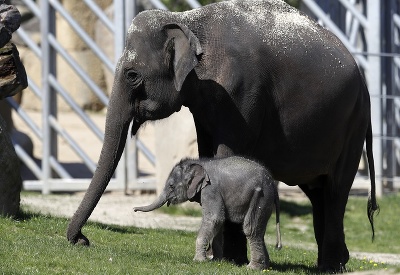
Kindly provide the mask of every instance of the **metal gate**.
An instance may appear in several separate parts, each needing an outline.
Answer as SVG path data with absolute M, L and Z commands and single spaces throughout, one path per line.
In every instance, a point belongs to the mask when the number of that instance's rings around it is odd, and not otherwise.
M 400 19 L 399 12 L 399 0 L 378 1 L 373 0 L 301 0 L 307 11 L 315 16 L 320 23 L 332 31 L 339 37 L 354 56 L 365 76 L 371 99 L 372 122 L 374 141 L 374 154 L 377 184 L 377 194 L 382 195 L 385 190 L 391 191 L 395 188 L 400 188 L 400 141 L 399 134 L 400 112 L 399 67 L 400 63 L 399 38 Z M 368 188 L 369 182 L 365 176 L 358 176 L 352 188 Z
M 32 134 L 42 141 L 42 160 L 40 164 L 28 154 L 17 144 L 15 148 L 18 156 L 31 171 L 37 179 L 24 181 L 24 190 L 40 190 L 45 194 L 55 191 L 69 191 L 86 190 L 90 182 L 90 178 L 81 179 L 72 177 L 69 171 L 58 161 L 58 145 L 60 141 L 58 137 L 68 144 L 92 174 L 96 168 L 96 160 L 90 158 L 80 145 L 59 122 L 58 116 L 57 102 L 61 97 L 75 114 L 86 124 L 87 128 L 101 143 L 103 139 L 103 132 L 92 120 L 86 111 L 79 106 L 67 87 L 63 86 L 59 80 L 61 72 L 57 72 L 57 63 L 60 58 L 73 70 L 98 98 L 101 103 L 107 106 L 108 98 L 105 91 L 91 78 L 89 74 L 59 41 L 56 25 L 56 18 L 62 18 L 80 39 L 85 43 L 87 48 L 95 55 L 109 72 L 113 73 L 117 59 L 122 53 L 127 30 L 135 13 L 135 1 L 119 0 L 113 0 L 114 13 L 113 20 L 109 19 L 101 8 L 92 0 L 83 0 L 84 4 L 113 35 L 114 47 L 114 56 L 108 57 L 92 38 L 77 22 L 60 1 L 56 0 L 43 0 L 39 1 L 21 0 L 32 15 L 40 20 L 40 40 L 38 44 L 30 34 L 22 25 L 17 32 L 19 37 L 41 62 L 40 68 L 42 77 L 40 83 L 35 82 L 28 74 L 29 90 L 41 101 L 42 115 L 42 126 L 38 125 L 12 98 L 7 101 L 30 129 Z M 115 177 L 111 180 L 108 189 L 124 189 L 128 188 L 155 189 L 153 177 L 140 179 L 137 169 L 126 170 L 127 163 L 137 168 L 136 162 L 138 151 L 142 152 L 150 161 L 154 165 L 155 160 L 153 155 L 142 143 L 138 138 L 129 142 L 117 169 Z

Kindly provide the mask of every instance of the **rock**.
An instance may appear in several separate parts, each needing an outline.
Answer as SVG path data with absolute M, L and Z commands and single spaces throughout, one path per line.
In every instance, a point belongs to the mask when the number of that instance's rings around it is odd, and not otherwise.
M 3 4 L 4 1 L 0 1 L 0 99 L 14 95 L 28 86 L 27 79 L 25 70 L 20 60 L 18 52 L 14 44 L 10 43 L 11 35 L 19 26 L 21 18 L 20 14 L 17 9 L 12 6 Z M 20 204 L 20 194 L 22 187 L 22 181 L 20 173 L 20 161 L 15 151 L 4 120 L 0 115 L 0 215 L 13 216 L 18 213 Z M 9 125 L 12 125 L 11 115 L 6 112 Z M 3 104 L 1 109 L 5 109 Z
M 4 47 L 10 40 L 12 36 L 12 33 L 18 29 L 20 25 L 21 19 L 21 15 L 17 9 L 13 6 L 4 4 L 0 4 L 0 48 Z
M 30 137 L 26 134 L 17 130 L 14 126 L 12 119 L 12 110 L 9 104 L 4 100 L 0 100 L 0 116 L 2 117 L 5 122 L 5 128 L 7 129 L 13 143 L 13 144 L 17 144 L 23 148 L 26 153 L 32 157 L 33 157 L 33 143 Z
M 28 85 L 26 73 L 24 67 L 21 62 L 19 57 L 19 53 L 17 49 L 14 44 L 8 43 L 2 48 L 0 48 L 0 100 L 6 97 L 14 95 L 26 88 Z
M 20 174 L 20 162 L 16 154 L 7 130 L 6 131 L 5 122 L 0 115 L 0 215 L 9 216 L 13 216 L 17 214 L 19 210 L 20 202 L 20 194 L 22 186 L 22 182 Z

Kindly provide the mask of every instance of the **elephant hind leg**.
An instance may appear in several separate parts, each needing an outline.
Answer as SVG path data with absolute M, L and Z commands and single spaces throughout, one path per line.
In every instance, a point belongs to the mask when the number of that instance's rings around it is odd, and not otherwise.
M 325 271 L 341 272 L 345 270 L 345 266 L 349 259 L 349 252 L 346 246 L 343 221 L 349 193 L 357 171 L 362 148 L 362 144 L 357 147 L 355 142 L 348 142 L 349 145 L 344 146 L 342 153 L 337 161 L 334 171 L 329 175 L 321 176 L 311 184 L 299 186 L 305 193 L 309 197 L 313 207 L 313 217 L 315 236 L 318 246 L 318 266 L 320 270 Z M 360 140 L 360 137 L 355 136 L 353 140 Z M 317 187 L 312 189 L 310 186 Z
M 252 199 L 250 203 L 249 208 L 244 220 L 243 225 L 243 231 L 249 243 L 250 253 L 250 262 L 248 265 L 249 268 L 262 270 L 268 268 L 270 263 L 268 254 L 264 239 L 267 223 L 272 213 L 273 205 L 273 194 L 263 194 L 261 188 L 257 188 L 254 192 Z
M 313 220 L 315 237 L 318 247 L 318 253 L 317 266 L 322 271 L 332 271 L 336 272 L 342 270 L 349 259 L 349 253 L 345 241 L 343 221 L 345 208 L 347 201 L 347 196 L 335 194 L 332 190 L 333 182 L 329 181 L 328 177 L 320 177 L 320 185 L 316 188 L 311 188 L 307 185 L 300 185 L 301 188 L 309 198 L 312 204 L 313 210 Z M 348 194 L 349 191 L 341 190 L 341 192 Z
M 250 251 L 251 258 L 250 262 L 247 266 L 248 268 L 261 270 L 268 269 L 270 264 L 270 260 L 269 256 L 264 240 L 264 234 L 260 234 L 260 236 L 248 236 Z
M 307 184 L 299 185 L 299 186 L 309 199 L 312 205 L 313 213 L 313 223 L 315 239 L 316 240 L 318 249 L 317 266 L 321 266 L 322 262 L 322 251 L 323 243 L 325 228 L 325 223 L 324 202 L 323 187 L 311 188 Z M 319 182 L 323 186 L 326 184 L 324 179 L 320 179 Z

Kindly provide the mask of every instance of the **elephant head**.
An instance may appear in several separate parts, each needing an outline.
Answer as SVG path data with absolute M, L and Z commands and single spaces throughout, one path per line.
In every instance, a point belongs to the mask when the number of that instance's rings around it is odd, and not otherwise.
M 198 39 L 186 26 L 178 23 L 150 24 L 145 11 L 135 18 L 128 32 L 125 49 L 117 64 L 114 82 L 107 112 L 104 141 L 97 167 L 90 185 L 78 209 L 71 220 L 67 232 L 67 238 L 72 243 L 78 243 L 89 244 L 88 240 L 81 234 L 81 229 L 91 214 L 108 184 L 117 166 L 125 146 L 130 123 L 132 122 L 131 134 L 135 135 L 140 127 L 145 121 L 161 119 L 167 117 L 173 113 L 180 110 L 184 100 L 182 89 L 185 79 L 190 72 L 198 63 L 198 56 L 203 52 Z
M 166 182 L 164 189 L 156 201 L 147 206 L 139 207 L 135 207 L 133 211 L 149 212 L 161 207 L 167 202 L 168 207 L 171 204 L 178 204 L 189 200 L 191 201 L 195 200 L 196 195 L 200 194 L 201 190 L 209 184 L 210 184 L 210 180 L 206 172 L 202 166 L 198 164 L 190 164 L 181 162 L 174 167 L 169 176 Z

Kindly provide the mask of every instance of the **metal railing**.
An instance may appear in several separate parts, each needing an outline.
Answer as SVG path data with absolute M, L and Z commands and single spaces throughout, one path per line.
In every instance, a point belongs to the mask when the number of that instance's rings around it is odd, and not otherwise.
M 31 131 L 43 143 L 42 160 L 40 164 L 21 148 L 18 144 L 15 148 L 18 156 L 38 180 L 24 180 L 24 190 L 41 190 L 44 194 L 55 191 L 75 191 L 87 189 L 90 179 L 84 178 L 73 178 L 68 171 L 58 160 L 58 137 L 67 143 L 92 174 L 96 168 L 96 160 L 91 159 L 80 145 L 58 121 L 57 101 L 58 97 L 63 99 L 70 108 L 95 136 L 102 143 L 104 134 L 70 94 L 67 88 L 59 82 L 57 70 L 57 57 L 62 58 L 65 62 L 81 79 L 104 105 L 108 105 L 108 98 L 105 91 L 91 78 L 89 74 L 58 40 L 56 29 L 56 17 L 62 18 L 101 62 L 109 72 L 113 73 L 117 59 L 122 53 L 125 41 L 125 35 L 135 12 L 135 1 L 121 0 L 113 0 L 114 12 L 114 19 L 110 20 L 99 6 L 92 0 L 82 0 L 86 5 L 109 31 L 113 33 L 114 47 L 114 56 L 110 58 L 100 48 L 93 39 L 76 21 L 58 0 L 41 0 L 40 4 L 31 0 L 21 0 L 36 18 L 40 19 L 40 44 L 36 43 L 22 25 L 17 32 L 20 38 L 41 62 L 42 77 L 40 83 L 36 83 L 28 74 L 29 90 L 41 101 L 42 111 L 42 126 L 37 125 L 21 107 L 12 99 L 8 99 L 8 102 Z M 122 157 L 115 176 L 110 183 L 108 189 L 155 189 L 154 178 L 146 178 L 140 179 L 136 164 L 137 154 L 141 151 L 154 166 L 155 157 L 144 145 L 140 140 L 136 138 L 128 143 L 126 152 Z M 126 168 L 127 163 L 135 165 L 128 172 Z
M 374 154 L 377 185 L 377 194 L 382 196 L 384 189 L 391 190 L 395 188 L 400 188 L 400 179 L 399 158 L 393 157 L 393 151 L 399 156 L 400 132 L 391 130 L 400 126 L 398 118 L 398 107 L 392 107 L 400 102 L 400 95 L 399 82 L 394 80 L 399 78 L 399 42 L 392 39 L 399 26 L 399 2 L 394 0 L 383 1 L 367 0 L 341 0 L 337 1 L 307 0 L 301 1 L 313 15 L 317 18 L 319 22 L 337 35 L 354 56 L 365 76 L 371 99 L 371 105 L 374 146 Z M 364 177 L 357 177 L 352 188 L 369 188 L 369 181 Z M 330 6 L 331 10 L 324 10 L 317 4 L 320 2 Z M 332 16 L 331 12 L 339 13 Z M 385 33 L 381 31 L 390 29 Z M 398 46 L 393 47 L 394 43 Z

